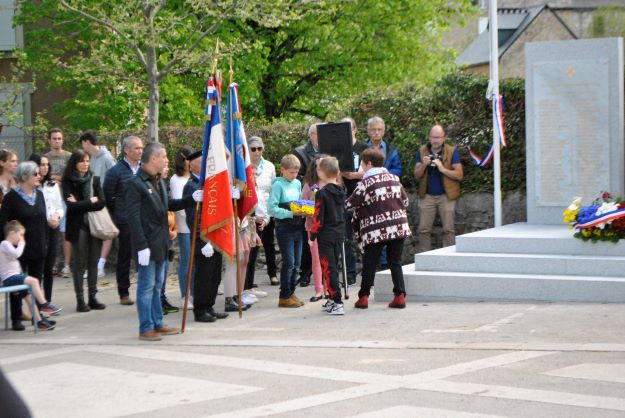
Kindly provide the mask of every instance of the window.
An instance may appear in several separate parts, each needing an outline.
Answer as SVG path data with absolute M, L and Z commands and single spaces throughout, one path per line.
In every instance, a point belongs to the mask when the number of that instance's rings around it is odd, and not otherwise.
M 13 25 L 13 18 L 16 6 L 14 0 L 0 0 L 0 51 L 13 51 L 18 45 L 18 30 Z

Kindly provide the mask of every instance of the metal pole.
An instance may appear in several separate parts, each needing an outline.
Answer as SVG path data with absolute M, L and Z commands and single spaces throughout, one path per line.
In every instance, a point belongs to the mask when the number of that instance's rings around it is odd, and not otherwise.
M 494 190 L 494 226 L 498 227 L 502 226 L 502 206 L 501 183 L 500 154 L 500 141 L 496 115 L 494 111 L 494 107 L 496 103 L 495 99 L 499 97 L 499 75 L 498 32 L 497 0 L 489 0 L 489 14 L 490 20 L 489 24 L 490 44 L 490 71 L 491 93 L 491 100 L 493 139 L 493 147 L 494 151 L 493 160 Z

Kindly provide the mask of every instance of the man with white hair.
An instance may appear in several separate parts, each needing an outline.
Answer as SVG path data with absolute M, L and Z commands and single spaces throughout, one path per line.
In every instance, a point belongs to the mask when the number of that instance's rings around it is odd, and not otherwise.
M 384 120 L 377 116 L 374 116 L 368 120 L 367 127 L 367 133 L 370 139 L 368 143 L 370 147 L 380 150 L 385 157 L 384 167 L 392 174 L 394 174 L 401 178 L 402 172 L 402 166 L 398 151 L 394 146 L 383 139 L 385 132 L 385 125 Z

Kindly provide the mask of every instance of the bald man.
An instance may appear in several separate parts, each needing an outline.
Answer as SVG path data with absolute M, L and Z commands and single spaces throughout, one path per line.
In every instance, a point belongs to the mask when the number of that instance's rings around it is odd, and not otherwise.
M 431 250 L 431 231 L 437 212 L 439 213 L 443 227 L 443 247 L 455 245 L 455 232 L 454 228 L 455 216 L 455 204 L 460 194 L 460 182 L 463 177 L 463 169 L 459 153 L 456 147 L 445 143 L 446 135 L 444 128 L 437 124 L 432 127 L 429 134 L 429 142 L 421 147 L 416 154 L 416 162 L 414 174 L 419 183 L 418 193 L 419 197 L 420 219 L 418 231 L 419 235 L 419 248 L 420 252 Z

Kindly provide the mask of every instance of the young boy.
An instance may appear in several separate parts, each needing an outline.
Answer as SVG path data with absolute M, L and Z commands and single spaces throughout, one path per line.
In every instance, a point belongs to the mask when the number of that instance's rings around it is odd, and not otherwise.
M 282 158 L 280 169 L 282 176 L 277 178 L 273 182 L 268 201 L 268 213 L 276 219 L 275 233 L 282 257 L 282 265 L 280 275 L 280 293 L 278 307 L 297 308 L 304 305 L 294 293 L 297 282 L 297 273 L 300 265 L 303 240 L 302 230 L 305 220 L 303 215 L 296 214 L 290 210 L 290 202 L 301 199 L 301 182 L 296 179 L 300 166 L 298 158 L 292 154 L 287 154 Z
M 0 243 L 0 278 L 3 286 L 12 286 L 26 284 L 30 285 L 41 312 L 49 314 L 55 314 L 61 311 L 62 308 L 58 308 L 46 300 L 40 287 L 38 279 L 25 275 L 22 271 L 18 258 L 22 255 L 25 245 L 24 237 L 25 231 L 24 227 L 18 221 L 14 220 L 7 223 L 4 228 L 4 232 L 5 240 Z M 51 330 L 55 328 L 55 323 L 42 318 L 37 310 L 32 314 L 37 316 L 38 324 L 38 328 L 44 330 Z
M 337 159 L 333 157 L 325 157 L 317 162 L 317 173 L 320 181 L 326 185 L 315 193 L 315 208 L 312 226 L 310 230 L 310 242 L 317 240 L 323 280 L 329 293 L 330 299 L 324 306 L 325 311 L 331 315 L 344 315 L 344 310 L 338 276 L 338 262 L 344 235 L 344 218 L 343 207 L 345 200 L 345 187 L 339 183 L 340 170 Z
M 355 305 L 356 308 L 364 309 L 368 308 L 368 298 L 374 282 L 377 261 L 384 245 L 387 249 L 387 255 L 393 283 L 393 290 L 395 297 L 388 307 L 401 309 L 405 307 L 405 290 L 401 260 L 404 239 L 411 235 L 405 208 L 409 202 L 408 197 L 397 176 L 388 172 L 383 166 L 385 159 L 383 152 L 370 147 L 361 154 L 361 166 L 365 172 L 363 178 L 346 202 L 346 209 L 354 211 L 352 221 L 352 225 L 359 244 L 364 250 L 361 288 L 358 294 L 359 298 Z

